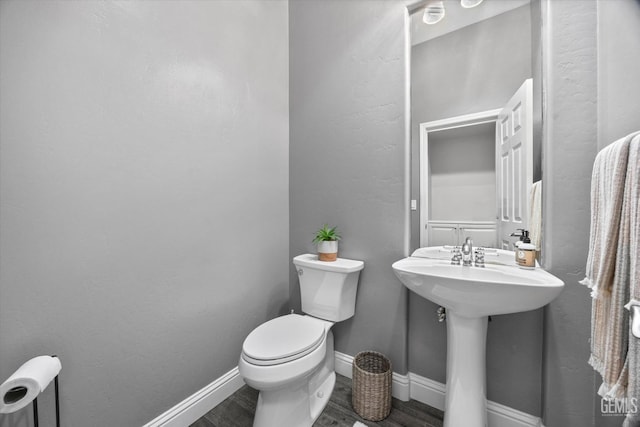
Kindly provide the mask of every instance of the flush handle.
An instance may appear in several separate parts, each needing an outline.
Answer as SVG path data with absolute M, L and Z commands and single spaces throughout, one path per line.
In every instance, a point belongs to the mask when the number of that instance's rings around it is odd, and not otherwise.
M 302 268 L 301 268 L 297 270 L 298 275 L 301 276 L 302 276 L 304 272 Z

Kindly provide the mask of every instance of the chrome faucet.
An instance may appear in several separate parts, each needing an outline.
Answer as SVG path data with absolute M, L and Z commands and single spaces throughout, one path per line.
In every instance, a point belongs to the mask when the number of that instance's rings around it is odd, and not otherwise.
M 467 242 L 471 240 L 470 239 L 466 239 L 468 240 L 462 245 L 461 253 L 462 251 L 462 258 L 463 266 L 471 266 L 472 264 L 472 246 Z
M 473 243 L 471 238 L 470 237 L 466 237 L 465 242 L 469 247 L 470 252 L 473 253 Z

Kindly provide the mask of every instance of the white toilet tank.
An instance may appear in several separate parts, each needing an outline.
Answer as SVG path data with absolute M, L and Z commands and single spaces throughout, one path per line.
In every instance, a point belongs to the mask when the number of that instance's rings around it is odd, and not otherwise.
M 336 322 L 346 320 L 354 315 L 358 281 L 360 272 L 364 267 L 364 262 L 340 258 L 333 262 L 318 261 L 317 254 L 304 254 L 294 257 L 293 262 L 297 269 L 301 293 L 302 312 L 318 318 Z

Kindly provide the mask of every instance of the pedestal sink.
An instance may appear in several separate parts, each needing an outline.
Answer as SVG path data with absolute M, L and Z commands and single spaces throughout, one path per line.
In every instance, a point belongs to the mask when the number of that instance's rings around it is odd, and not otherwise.
M 410 257 L 397 261 L 392 266 L 396 275 L 407 288 L 421 296 L 447 309 L 447 371 L 444 427 L 487 427 L 486 394 L 486 337 L 488 316 L 526 311 L 542 307 L 557 297 L 564 287 L 564 282 L 537 266 L 535 269 L 522 269 L 516 265 L 514 252 L 502 250 L 485 253 L 485 268 L 450 264 L 451 251 L 444 247 L 429 247 L 416 250 Z

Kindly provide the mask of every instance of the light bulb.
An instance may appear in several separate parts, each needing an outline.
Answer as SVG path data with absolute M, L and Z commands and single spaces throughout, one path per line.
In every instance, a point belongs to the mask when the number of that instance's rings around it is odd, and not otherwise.
M 461 6 L 464 8 L 472 8 L 477 6 L 482 3 L 483 0 L 461 0 Z
M 445 10 L 444 5 L 442 1 L 435 3 L 430 5 L 426 7 L 423 17 L 423 22 L 430 25 L 435 24 L 442 20 L 445 15 Z

